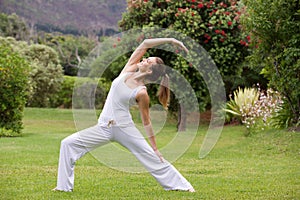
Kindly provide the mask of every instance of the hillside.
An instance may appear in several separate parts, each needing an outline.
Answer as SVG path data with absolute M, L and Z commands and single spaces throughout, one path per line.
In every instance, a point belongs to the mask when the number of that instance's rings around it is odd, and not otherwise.
M 94 33 L 104 30 L 111 29 L 118 30 L 118 21 L 122 18 L 122 13 L 126 11 L 126 0 L 21 0 L 0 0 L 0 11 L 9 14 L 15 13 L 25 19 L 25 20 L 31 28 L 36 27 L 40 29 L 57 30 L 64 30 Z

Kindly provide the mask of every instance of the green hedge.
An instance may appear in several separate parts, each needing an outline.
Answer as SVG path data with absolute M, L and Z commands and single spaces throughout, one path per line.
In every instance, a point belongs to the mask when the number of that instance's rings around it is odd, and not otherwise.
M 78 109 L 83 108 L 91 108 L 93 105 L 97 109 L 102 108 L 105 101 L 106 96 L 110 86 L 110 83 L 109 83 L 103 79 L 98 79 L 83 77 L 64 76 L 64 79 L 59 92 L 50 99 L 51 107 L 72 108 L 72 103 L 73 101 L 73 107 Z M 76 97 L 76 101 L 72 100 Z
M 5 43 L 1 43 L 0 46 L 0 136 L 16 136 L 21 133 L 23 112 L 25 106 L 28 88 L 27 89 L 29 79 L 28 78 L 28 72 L 29 66 L 25 59 L 19 56 L 19 54 L 14 52 L 9 45 Z

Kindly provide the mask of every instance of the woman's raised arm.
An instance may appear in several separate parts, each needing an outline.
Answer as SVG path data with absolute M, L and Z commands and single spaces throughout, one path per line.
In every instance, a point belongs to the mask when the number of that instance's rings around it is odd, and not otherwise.
M 185 47 L 183 43 L 173 38 L 154 38 L 152 39 L 145 39 L 136 49 L 132 54 L 127 63 L 123 69 L 121 73 L 126 72 L 133 72 L 137 70 L 137 65 L 136 65 L 141 59 L 144 55 L 148 49 L 162 44 L 169 43 L 176 45 L 177 45 L 187 52 L 188 52 L 187 48 Z

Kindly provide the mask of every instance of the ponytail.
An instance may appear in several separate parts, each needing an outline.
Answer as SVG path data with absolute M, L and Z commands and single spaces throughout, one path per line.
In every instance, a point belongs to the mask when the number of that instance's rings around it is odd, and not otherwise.
M 170 98 L 169 81 L 169 77 L 166 73 L 166 67 L 162 59 L 158 57 L 156 57 L 156 64 L 153 64 L 152 67 L 152 73 L 146 76 L 146 79 L 151 82 L 155 82 L 161 78 L 160 86 L 158 92 L 157 96 L 159 101 L 166 110 L 168 109 L 169 100 Z
M 161 81 L 158 93 L 158 97 L 159 101 L 166 110 L 168 109 L 168 106 L 170 98 L 169 81 L 169 77 L 166 73 L 164 76 L 163 74 Z

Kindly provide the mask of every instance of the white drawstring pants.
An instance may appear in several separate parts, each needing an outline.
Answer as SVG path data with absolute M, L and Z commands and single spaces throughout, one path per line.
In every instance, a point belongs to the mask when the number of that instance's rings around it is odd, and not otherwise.
M 162 162 L 139 131 L 134 125 L 126 127 L 113 126 L 103 126 L 97 125 L 78 132 L 71 135 L 62 140 L 60 150 L 57 184 L 56 190 L 67 191 L 72 191 L 74 186 L 74 169 L 76 161 L 88 152 L 98 147 L 106 144 L 112 141 L 116 141 L 129 150 L 143 165 L 161 185 L 166 190 L 188 190 L 192 188 L 191 184 L 179 173 L 173 165 L 166 161 Z

